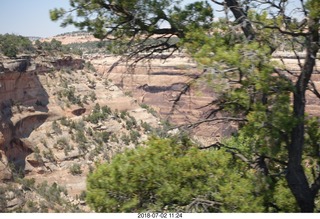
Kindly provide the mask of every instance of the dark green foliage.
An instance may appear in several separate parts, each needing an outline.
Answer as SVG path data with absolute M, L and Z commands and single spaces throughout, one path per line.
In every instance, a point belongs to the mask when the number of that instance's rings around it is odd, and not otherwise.
M 57 52 L 68 53 L 79 54 L 79 51 L 75 50 L 73 50 L 68 46 L 64 45 L 63 46 L 61 42 L 55 39 L 53 39 L 49 42 L 46 41 L 42 42 L 41 42 L 38 40 L 35 41 L 35 47 L 40 50 L 50 52 Z
M 99 121 L 102 121 L 107 119 L 112 112 L 110 108 L 107 106 L 103 106 L 102 109 L 98 103 L 97 103 L 94 108 L 91 114 L 86 117 L 85 120 L 95 124 L 98 124 Z
M 81 143 L 78 143 L 78 149 L 80 153 L 83 152 L 87 152 L 88 150 L 87 146 L 88 147 L 87 143 L 83 142 L 79 142 Z
M 23 185 L 23 189 L 31 189 L 35 188 L 35 179 L 33 178 L 28 179 L 30 178 L 20 178 L 22 179 L 17 179 L 17 182 Z
M 146 133 L 151 132 L 153 129 L 149 123 L 142 121 L 141 124 L 142 129 L 143 128 Z
M 106 117 L 106 115 L 110 115 L 112 113 L 111 108 L 107 106 L 103 106 L 102 108 L 101 106 L 101 111 L 103 112 L 101 112 L 104 117 Z
M 91 101 L 93 102 L 97 99 L 96 96 L 95 92 L 93 90 L 89 95 Z
M 100 135 L 102 141 L 106 143 L 106 141 L 107 143 L 111 134 L 112 133 L 104 131 L 98 134 Z
M 67 144 L 68 144 L 68 140 L 64 137 L 62 137 L 57 140 L 57 144 L 63 147 Z
M 44 150 L 42 151 L 43 155 L 43 157 L 47 159 L 51 162 L 55 162 L 56 161 L 53 153 L 51 149 L 47 149 L 49 150 Z
M 39 209 L 37 208 L 36 203 L 31 200 L 28 200 L 26 203 L 26 205 L 30 212 L 38 212 Z
M 126 129 L 128 130 L 132 130 L 133 128 L 137 128 L 137 123 L 136 119 L 132 116 L 128 115 L 128 117 L 126 121 Z
M 79 164 L 75 163 L 76 164 L 72 164 L 69 169 L 71 174 L 74 175 L 80 175 L 82 173 L 81 166 Z
M 141 136 L 139 132 L 133 129 L 133 130 L 130 131 L 130 136 L 131 142 L 135 143 L 133 144 L 138 144 L 138 140 Z
M 110 141 L 113 142 L 119 143 L 119 141 L 117 136 L 114 132 L 110 137 Z
M 96 42 L 88 42 L 76 43 L 72 43 L 68 45 L 72 50 L 73 51 L 77 51 L 78 54 L 82 54 L 84 52 L 87 54 L 94 54 L 98 53 L 101 54 L 106 53 L 104 54 L 108 54 L 112 53 L 107 49 L 108 44 L 110 44 L 110 42 L 106 41 L 100 41 Z
M 14 46 L 9 44 L 10 46 L 7 45 L 5 46 L 2 45 L 1 48 L 2 46 L 1 50 L 3 54 L 9 57 L 16 57 L 17 53 L 18 53 L 18 49 Z
M 120 114 L 120 118 L 124 120 L 125 119 L 127 115 L 127 111 L 121 111 Z
M 204 77 L 217 96 L 217 100 L 214 101 L 217 106 L 224 110 L 224 114 L 236 119 L 240 118 L 239 130 L 226 146 L 232 145 L 232 151 L 240 153 L 249 161 L 258 165 L 257 158 L 261 159 L 266 165 L 261 169 L 272 179 L 269 183 L 270 189 L 276 197 L 286 197 L 280 194 L 276 185 L 289 186 L 297 201 L 302 211 L 314 211 L 313 203 L 317 203 L 317 196 L 310 193 L 319 193 L 319 186 L 311 188 L 312 184 L 316 185 L 319 172 L 311 170 L 316 174 L 312 177 L 304 162 L 319 163 L 319 158 L 309 151 L 317 150 L 313 139 L 319 139 L 317 127 L 320 123 L 310 120 L 305 114 L 305 98 L 308 82 L 303 86 L 298 82 L 279 73 L 288 70 L 279 63 L 271 60 L 273 50 L 283 44 L 273 38 L 279 37 L 282 39 L 294 37 L 294 35 L 280 33 L 271 28 L 264 29 L 263 25 L 278 25 L 282 18 L 269 19 L 267 11 L 260 14 L 252 10 L 248 15 L 253 23 L 259 23 L 264 31 L 255 33 L 256 40 L 247 41 L 236 34 L 224 30 L 231 30 L 227 23 L 221 22 L 214 24 L 222 32 L 214 32 L 209 36 L 200 32 L 189 32 L 189 37 L 193 39 L 182 43 L 187 47 L 196 60 L 210 70 Z M 310 64 L 300 68 L 302 73 L 294 74 L 296 78 L 306 82 L 305 75 L 311 77 L 313 70 Z M 293 39 L 290 49 L 292 53 L 296 52 L 293 42 L 301 39 Z M 286 177 L 288 185 L 284 183 L 282 179 L 273 176 L 280 175 Z M 296 205 L 288 202 L 288 205 L 292 207 L 292 211 L 297 210 Z M 283 203 L 278 205 L 285 209 L 289 208 Z M 288 189 L 282 193 L 289 195 Z M 311 44 L 300 44 L 306 47 Z M 272 198 L 268 197 L 269 201 L 273 203 Z M 285 171 L 288 175 L 281 175 Z M 304 37 L 305 41 L 311 40 Z M 287 170 L 290 166 L 291 170 Z
M 110 137 L 111 133 L 106 131 L 101 131 L 103 132 L 95 132 L 93 139 L 93 140 L 99 144 L 99 146 L 101 146 L 108 142 Z
M 76 142 L 81 143 L 86 143 L 87 141 L 87 139 L 84 132 L 85 131 L 79 130 L 76 132 L 76 139 L 75 137 Z
M 130 138 L 131 137 L 126 134 L 124 132 L 121 136 L 121 138 L 120 138 L 125 145 L 129 145 L 131 140 Z
M 79 197 L 80 200 L 85 200 L 86 198 L 86 191 L 82 191 Z
M 61 128 L 57 121 L 56 120 L 52 122 L 52 130 L 57 134 L 61 134 L 62 132 Z
M 90 62 L 86 62 L 84 66 L 87 70 L 94 72 L 96 72 L 96 70 L 92 63 Z
M 77 131 L 84 132 L 85 130 L 85 122 L 82 120 L 77 121 L 72 122 L 72 124 L 70 126 L 71 128 L 76 130 Z
M 7 198 L 6 200 L 5 195 L 6 189 L 1 187 L 0 188 L 0 212 L 4 212 L 6 207 L 7 207 Z
M 63 194 L 67 195 L 67 190 L 64 188 L 54 183 L 50 186 L 47 181 L 44 181 L 44 182 L 38 185 L 37 186 L 36 188 L 38 193 L 48 201 L 52 203 L 57 203 L 61 204 L 63 200 L 60 193 L 65 193 Z
M 41 162 L 42 162 L 42 158 L 40 154 L 40 151 L 38 147 L 35 147 L 34 150 L 34 157 L 36 161 Z
M 66 117 L 62 117 L 60 120 L 61 125 L 66 126 L 70 126 L 70 122 L 71 124 L 70 119 L 69 121 Z
M 140 107 L 146 109 L 148 113 L 152 114 L 153 116 L 157 117 L 157 113 L 156 110 L 153 109 L 153 108 L 146 104 L 141 104 Z
M 15 57 L 20 54 L 27 54 L 34 53 L 37 49 L 38 51 L 61 52 L 66 53 L 81 54 L 81 51 L 80 51 L 76 49 L 71 49 L 67 46 L 62 44 L 61 42 L 56 40 L 57 39 L 52 39 L 51 42 L 41 42 L 37 39 L 33 44 L 31 40 L 27 37 L 22 36 L 13 34 L 7 34 L 1 35 L 0 33 L 0 52 L 9 57 Z
M 32 43 L 29 39 L 25 37 L 12 34 L 7 34 L 3 35 L 0 35 L 0 52 L 9 57 L 15 57 L 19 54 L 17 53 L 29 53 L 34 51 L 34 49 Z
M 262 198 L 259 194 L 259 190 L 256 186 L 256 179 L 253 173 L 229 154 L 222 151 L 202 151 L 192 146 L 191 142 L 177 139 L 163 139 L 153 138 L 148 142 L 146 147 L 139 147 L 135 150 L 128 150 L 123 153 L 118 155 L 109 163 L 98 165 L 96 170 L 88 176 L 87 183 L 87 202 L 96 212 L 129 212 L 152 211 L 162 211 L 166 209 L 170 211 L 201 212 L 228 212 L 232 211 L 241 212 L 250 212 L 263 211 Z
M 158 127 L 154 129 L 152 129 L 154 135 L 158 136 L 162 138 L 168 137 L 168 131 L 170 131 L 172 129 L 173 125 L 167 120 L 162 120 L 161 122 L 161 126 Z M 147 129 L 149 127 L 145 125 L 144 125 Z
M 66 97 L 69 102 L 73 104 L 76 104 L 80 106 L 84 106 L 82 104 L 80 95 L 76 96 L 75 91 L 75 87 L 73 86 L 71 86 L 59 92 L 61 95 L 62 96 Z

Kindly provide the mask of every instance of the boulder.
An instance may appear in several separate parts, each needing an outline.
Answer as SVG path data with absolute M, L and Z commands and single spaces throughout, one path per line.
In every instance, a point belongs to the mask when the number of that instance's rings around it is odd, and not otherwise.
M 15 198 L 9 201 L 7 201 L 7 208 L 9 211 L 13 211 L 15 209 L 20 208 L 23 204 L 23 200 L 19 198 Z
M 4 73 L 5 69 L 3 63 L 0 62 L 0 74 L 3 73 Z
M 8 162 L 6 157 L 3 151 L 0 151 L 0 182 L 6 181 L 11 179 L 12 178 L 12 174 L 8 166 Z
M 4 68 L 6 68 L 10 70 L 11 71 L 21 72 L 25 72 L 29 66 L 30 65 L 30 61 L 27 59 L 15 59 L 17 60 L 13 60 L 3 63 Z

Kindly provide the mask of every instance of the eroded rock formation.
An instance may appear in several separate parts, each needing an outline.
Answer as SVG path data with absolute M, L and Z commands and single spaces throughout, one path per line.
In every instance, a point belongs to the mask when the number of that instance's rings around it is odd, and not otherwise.
M 72 70 L 82 69 L 84 66 L 84 61 L 80 59 L 74 59 L 70 56 L 55 58 L 45 58 L 40 56 L 38 57 L 26 57 L 15 59 L 6 59 L 2 58 L 0 61 L 0 156 L 0 182 L 12 178 L 8 165 L 13 165 L 18 169 L 24 170 L 26 166 L 26 157 L 32 153 L 34 149 L 32 144 L 26 140 L 32 132 L 45 122 L 49 115 L 47 105 L 49 101 L 49 96 L 43 86 L 39 78 L 39 74 L 48 73 L 66 68 Z
M 57 211 L 68 212 L 81 209 L 85 211 L 89 211 L 83 199 L 79 198 L 86 188 L 86 176 L 94 166 L 95 162 L 108 160 L 126 148 L 133 148 L 148 138 L 146 133 L 150 132 L 150 126 L 159 127 L 160 121 L 146 110 L 141 108 L 135 99 L 126 94 L 101 74 L 85 65 L 83 60 L 61 55 L 38 54 L 31 57 L 26 57 L 15 59 L 6 59 L 0 56 L 0 212 L 14 211 L 18 209 L 24 212 L 38 212 Z M 61 198 L 65 200 L 67 205 L 61 203 Z M 63 189 L 68 192 L 62 194 Z

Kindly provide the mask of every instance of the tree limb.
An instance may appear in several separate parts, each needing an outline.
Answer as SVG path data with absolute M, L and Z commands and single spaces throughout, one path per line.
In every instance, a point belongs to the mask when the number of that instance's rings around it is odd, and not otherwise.
M 225 122 L 229 121 L 228 122 L 232 121 L 239 122 L 245 122 L 248 120 L 244 118 L 228 117 L 216 117 L 214 118 L 206 119 L 198 121 L 194 123 L 188 124 L 187 126 L 188 128 L 195 127 L 201 124 L 211 122 L 217 121 L 221 122 Z
M 310 87 L 309 85 L 308 90 L 312 92 L 312 93 L 316 95 L 316 97 L 320 99 L 320 94 L 315 85 L 313 81 L 311 79 L 309 83 Z
M 247 39 L 248 40 L 250 41 L 254 39 L 255 37 L 255 32 L 250 21 L 247 18 L 247 16 L 243 9 L 244 8 L 241 8 L 237 0 L 224 0 L 225 3 L 228 8 L 230 9 L 234 16 L 236 20 L 236 24 L 237 23 L 241 25 L 241 28 L 245 35 Z M 215 2 L 214 0 L 213 2 Z

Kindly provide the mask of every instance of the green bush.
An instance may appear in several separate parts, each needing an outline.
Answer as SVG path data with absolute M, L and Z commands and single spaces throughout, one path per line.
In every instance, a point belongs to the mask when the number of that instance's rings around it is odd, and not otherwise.
M 141 106 L 139 107 L 146 109 L 148 113 L 152 114 L 153 116 L 157 117 L 157 113 L 155 109 L 154 109 L 148 105 L 144 103 L 143 103 L 139 105 Z
M 62 95 L 67 98 L 70 103 L 80 105 L 78 106 L 83 106 L 83 104 L 82 104 L 80 95 L 77 95 L 76 97 L 75 93 L 76 91 L 74 86 L 71 86 L 67 88 L 62 91 Z
M 63 187 L 59 186 L 58 184 L 54 183 L 50 186 L 47 181 L 45 181 L 38 185 L 37 186 L 36 191 L 43 197 L 47 200 L 47 201 L 61 204 L 62 202 L 61 193 L 64 193 L 66 196 L 67 194 L 67 190 Z
M 74 175 L 80 175 L 82 172 L 81 168 L 79 164 L 76 163 L 72 165 L 72 167 L 71 165 L 69 169 L 71 174 Z
M 34 51 L 34 48 L 31 41 L 27 38 L 25 37 L 12 34 L 6 34 L 4 35 L 0 35 L 0 51 L 5 55 L 9 57 L 15 57 L 19 54 L 17 53 L 25 53 Z
M 35 46 L 37 49 L 46 51 L 51 52 L 55 51 L 56 52 L 69 53 L 78 54 L 80 53 L 76 50 L 72 50 L 69 46 L 65 45 L 62 45 L 62 42 L 55 39 L 53 39 L 49 42 L 41 42 L 38 40 L 35 41 Z
M 247 166 L 233 158 L 230 154 L 220 150 L 200 150 L 192 146 L 191 142 L 187 140 L 182 141 L 173 138 L 169 139 L 152 138 L 145 147 L 139 147 L 134 150 L 128 150 L 121 154 L 116 155 L 112 161 L 108 163 L 98 165 L 96 170 L 87 177 L 87 202 L 96 212 L 118 212 L 167 211 L 201 212 L 260 212 L 264 210 L 262 205 L 263 199 L 259 194 L 259 189 L 256 187 L 255 176 L 253 172 L 248 170 Z
M 61 125 L 66 126 L 70 126 L 71 121 L 65 117 L 62 117 L 60 120 Z
M 131 140 L 129 135 L 128 135 L 124 133 L 120 136 L 122 137 L 120 138 L 125 145 L 129 145 Z
M 39 148 L 36 146 L 34 149 L 34 153 L 33 154 L 36 161 L 41 162 L 42 162 L 42 159 Z
M 50 160 L 48 161 L 55 162 L 56 161 L 52 150 L 50 149 L 46 150 L 44 150 L 42 151 L 43 155 L 44 158 Z
M 137 131 L 133 129 L 130 131 L 130 136 L 131 142 L 134 142 L 132 143 L 137 144 L 138 142 L 138 140 L 141 136 L 141 134 Z
M 76 133 L 75 139 L 77 143 L 86 143 L 87 141 L 87 139 L 85 135 L 84 131 L 78 130 Z
M 56 120 L 52 122 L 52 130 L 57 134 L 62 134 L 62 131 L 60 126 L 57 122 Z
M 151 125 L 146 122 L 142 121 L 141 122 L 141 126 L 144 130 L 146 132 L 152 132 L 153 129 Z
M 92 91 L 89 95 L 91 101 L 94 102 L 96 99 L 97 101 L 97 99 L 96 95 L 94 91 Z
M 86 121 L 88 121 L 95 124 L 98 124 L 99 121 L 106 120 L 111 113 L 112 113 L 111 109 L 107 106 L 99 107 L 101 106 L 97 103 L 94 108 L 92 113 L 86 117 Z

